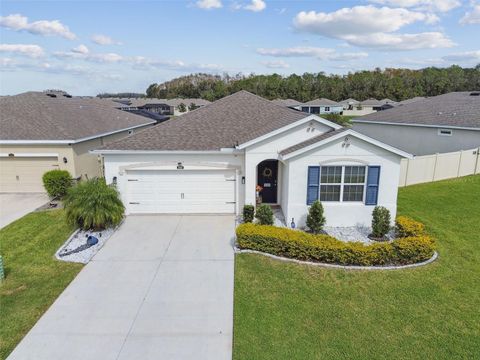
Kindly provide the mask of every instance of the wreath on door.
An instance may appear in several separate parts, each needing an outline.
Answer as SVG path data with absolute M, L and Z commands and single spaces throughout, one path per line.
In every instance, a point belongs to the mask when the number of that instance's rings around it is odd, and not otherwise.
M 273 173 L 271 169 L 269 168 L 264 168 L 262 175 L 265 177 L 270 178 L 268 177 L 272 177 Z

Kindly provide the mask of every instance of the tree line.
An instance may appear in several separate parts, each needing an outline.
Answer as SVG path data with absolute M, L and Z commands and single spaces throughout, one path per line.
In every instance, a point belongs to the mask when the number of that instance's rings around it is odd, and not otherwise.
M 336 101 L 352 98 L 360 101 L 369 98 L 375 98 L 379 99 L 388 98 L 397 101 L 408 99 L 417 96 L 434 96 L 454 91 L 468 91 L 480 89 L 480 64 L 472 68 L 464 68 L 455 65 L 447 68 L 430 67 L 418 70 L 388 68 L 383 70 L 377 69 L 370 71 L 360 71 L 349 73 L 345 75 L 328 75 L 322 72 L 316 73 L 293 74 L 285 76 L 277 74 L 267 75 L 245 75 L 239 74 L 232 76 L 227 74 L 221 75 L 215 75 L 199 73 L 179 77 L 161 84 L 153 83 L 146 90 L 147 97 L 158 98 L 201 98 L 213 101 L 241 90 L 246 90 L 268 99 L 283 98 L 290 98 L 303 102 L 318 98 L 326 98 Z

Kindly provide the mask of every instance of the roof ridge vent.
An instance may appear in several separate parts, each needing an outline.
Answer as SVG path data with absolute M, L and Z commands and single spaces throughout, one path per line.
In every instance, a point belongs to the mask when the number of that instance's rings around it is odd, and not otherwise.
M 50 97 L 55 98 L 57 97 L 57 95 L 52 93 L 46 93 L 46 95 Z
M 480 96 L 480 92 L 478 92 L 474 91 L 476 92 L 472 92 L 471 91 L 470 96 Z

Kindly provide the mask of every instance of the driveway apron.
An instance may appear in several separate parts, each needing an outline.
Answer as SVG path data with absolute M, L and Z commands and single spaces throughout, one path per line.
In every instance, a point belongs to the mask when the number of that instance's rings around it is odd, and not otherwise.
M 135 359 L 188 359 L 231 360 L 232 354 L 233 300 L 234 255 L 233 244 L 235 221 L 233 216 L 179 216 L 157 215 L 153 216 L 129 216 L 118 230 L 94 258 L 77 276 L 10 355 L 11 360 L 33 359 L 37 360 L 76 359 L 128 360 Z

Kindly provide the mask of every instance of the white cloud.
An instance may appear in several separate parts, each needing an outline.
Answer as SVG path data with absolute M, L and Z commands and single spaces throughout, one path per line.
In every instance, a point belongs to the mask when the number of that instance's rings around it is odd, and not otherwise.
M 436 12 L 447 12 L 461 5 L 461 1 L 457 0 L 370 0 L 370 2 L 391 6 L 397 7 L 408 8 L 413 8 L 417 10 L 431 11 Z
M 468 51 L 459 53 L 455 53 L 448 55 L 442 57 L 443 60 L 448 61 L 469 62 L 476 62 L 480 61 L 480 50 L 476 50 L 478 51 Z
M 369 34 L 383 32 L 391 32 L 399 30 L 402 27 L 419 21 L 430 22 L 433 20 L 430 16 L 423 13 L 410 11 L 406 9 L 393 9 L 386 7 L 378 8 L 370 5 L 368 6 L 356 6 L 352 8 L 343 8 L 331 13 L 316 12 L 314 11 L 307 12 L 303 11 L 297 14 L 294 20 L 294 25 L 298 30 L 336 38 L 341 38 L 347 35 L 356 34 Z
M 257 49 L 257 53 L 261 55 L 267 56 L 280 57 L 313 57 L 322 60 L 342 61 L 357 60 L 368 57 L 368 53 L 364 52 L 337 53 L 335 49 L 328 48 L 312 47 L 293 47 L 289 48 L 261 48 Z
M 118 41 L 113 40 L 111 37 L 104 35 L 100 34 L 96 34 L 91 37 L 91 40 L 95 43 L 99 45 L 122 45 L 122 43 Z
M 222 1 L 220 0 L 200 0 L 195 3 L 198 8 L 205 9 L 213 9 L 222 8 L 223 6 Z
M 86 54 L 90 53 L 88 47 L 83 44 L 81 44 L 76 47 L 72 48 L 72 50 L 71 51 L 75 53 Z
M 439 18 L 435 15 L 412 11 L 400 8 L 393 9 L 386 7 L 379 8 L 369 5 L 367 6 L 357 6 L 350 8 L 343 8 L 332 13 L 302 12 L 298 13 L 294 19 L 294 27 L 299 30 L 345 41 L 349 44 L 362 47 L 381 48 L 387 50 L 409 50 L 425 48 L 433 48 L 450 47 L 455 45 L 450 39 L 440 32 L 427 32 L 412 34 L 406 34 L 394 33 L 403 27 L 418 22 L 429 24 L 435 23 Z
M 261 48 L 257 49 L 257 53 L 261 55 L 265 55 L 277 57 L 312 57 L 323 58 L 330 54 L 336 53 L 334 49 L 327 48 L 311 47 L 293 47 L 289 48 Z
M 37 45 L 27 44 L 0 44 L 0 52 L 6 52 L 25 56 L 33 58 L 37 58 L 44 55 L 44 49 Z
M 464 25 L 469 24 L 480 24 L 480 4 L 474 4 L 471 11 L 466 12 L 464 16 L 460 19 L 460 24 Z
M 265 1 L 261 0 L 251 0 L 251 3 L 247 5 L 244 6 L 244 9 L 247 10 L 255 12 L 259 12 L 264 10 L 266 8 L 266 4 Z
M 81 52 L 76 48 L 69 52 L 65 52 L 59 51 L 52 53 L 57 58 L 65 58 L 78 59 L 92 62 L 103 63 L 117 63 L 126 60 L 123 56 L 115 53 L 92 53 L 88 52 Z
M 32 34 L 48 36 L 55 36 L 54 35 L 63 37 L 67 39 L 72 40 L 76 38 L 75 34 L 70 31 L 68 27 L 64 25 L 58 20 L 41 20 L 29 23 L 28 18 L 19 14 L 11 14 L 11 15 L 0 17 L 0 26 L 4 27 L 11 30 L 18 31 L 26 31 Z
M 261 62 L 262 64 L 268 68 L 277 69 L 285 69 L 290 67 L 290 65 L 282 60 L 277 60 L 279 61 L 265 61 Z
M 426 33 L 408 34 L 391 34 L 379 33 L 362 36 L 351 35 L 345 38 L 350 44 L 362 47 L 375 48 L 379 49 L 397 51 L 423 49 L 445 48 L 452 47 L 456 45 L 453 41 L 440 32 L 424 32 Z

